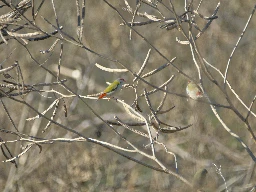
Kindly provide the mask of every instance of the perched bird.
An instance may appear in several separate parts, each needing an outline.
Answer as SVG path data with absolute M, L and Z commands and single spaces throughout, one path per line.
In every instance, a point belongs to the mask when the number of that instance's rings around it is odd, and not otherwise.
M 191 81 L 188 81 L 188 84 L 186 88 L 186 91 L 189 97 L 195 100 L 197 100 L 199 98 L 203 97 L 203 94 L 201 90 L 198 85 Z
M 108 95 L 111 95 L 122 88 L 122 86 L 125 81 L 123 78 L 118 78 L 105 89 L 98 98 L 98 100 L 103 98 L 104 97 Z

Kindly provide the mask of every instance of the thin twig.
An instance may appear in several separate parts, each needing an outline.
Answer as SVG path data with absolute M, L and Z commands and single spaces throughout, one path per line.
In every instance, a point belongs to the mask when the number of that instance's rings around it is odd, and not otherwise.
M 245 33 L 246 30 L 254 14 L 256 9 L 256 4 L 253 9 L 251 14 L 250 15 L 244 28 L 235 46 L 232 51 L 228 61 L 224 75 L 224 89 L 226 92 L 226 87 L 227 75 L 229 68 L 231 60 L 235 52 L 237 47 Z

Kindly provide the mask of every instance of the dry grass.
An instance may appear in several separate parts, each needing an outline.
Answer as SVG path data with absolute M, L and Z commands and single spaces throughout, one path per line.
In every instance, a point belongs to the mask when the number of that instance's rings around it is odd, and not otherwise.
M 1 106 L 0 117 L 1 128 L 0 137 L 4 151 L 10 159 L 5 143 L 13 157 L 20 154 L 30 145 L 30 149 L 15 160 L 18 168 L 12 162 L 0 163 L 0 191 L 7 191 L 169 191 L 191 191 L 195 181 L 194 174 L 204 168 L 208 171 L 205 182 L 199 187 L 207 191 L 254 191 L 256 186 L 255 163 L 255 135 L 256 115 L 249 112 L 232 92 L 221 75 L 212 67 L 203 62 L 203 58 L 224 74 L 231 54 L 255 6 L 251 1 L 242 1 L 222 2 L 217 13 L 218 18 L 213 18 L 211 24 L 195 42 L 191 41 L 191 46 L 178 43 L 176 37 L 183 41 L 187 40 L 183 32 L 189 37 L 189 25 L 184 16 L 171 31 L 161 27 L 164 23 L 161 13 L 167 18 L 174 18 L 184 13 L 184 1 L 173 1 L 174 11 L 169 1 L 158 2 L 158 7 L 161 14 L 144 0 L 136 10 L 145 16 L 134 15 L 136 8 L 135 1 L 127 1 L 131 7 L 132 13 L 121 8 L 128 8 L 124 1 L 113 2 L 109 1 L 85 1 L 85 15 L 82 28 L 77 27 L 77 6 L 75 2 L 54 0 L 57 18 L 54 12 L 52 1 L 44 2 L 35 19 L 35 23 L 23 24 L 33 21 L 32 9 L 34 5 L 35 13 L 40 3 L 37 0 L 33 6 L 27 1 L 28 9 L 18 8 L 25 11 L 23 16 L 11 16 L 0 19 L 1 32 L 7 44 L 1 39 L 0 65 L 5 69 L 16 63 L 9 71 L 0 73 Z M 255 65 L 256 25 L 254 14 L 230 61 L 227 80 L 248 108 L 255 97 L 256 71 Z M 121 100 L 103 100 L 97 101 L 87 96 L 101 92 L 106 86 L 105 82 L 110 82 L 118 77 L 125 78 L 127 85 L 115 97 Z M 203 89 L 208 96 L 199 101 L 194 101 L 186 96 L 186 86 L 189 78 L 201 84 Z M 211 17 L 219 1 L 203 1 L 198 12 L 204 16 Z M 157 19 L 144 13 L 156 16 L 163 20 L 146 25 L 129 27 L 125 24 L 120 15 L 128 22 L 142 22 Z M 159 130 L 159 136 L 153 147 L 149 145 L 151 137 L 155 138 L 159 121 L 161 128 L 166 128 L 166 124 L 173 126 L 171 131 Z M 126 69 L 131 72 L 108 72 L 96 67 L 95 62 L 109 69 Z M 145 74 L 159 68 L 173 59 L 170 65 L 149 77 L 141 78 Z M 17 9 L 17 5 L 1 7 L 0 14 L 3 15 Z M 195 22 L 201 30 L 208 21 L 196 15 Z M 172 77 L 174 78 L 154 94 L 149 95 L 150 91 L 159 87 Z M 131 130 L 116 124 L 115 116 L 128 125 Z M 225 124 L 219 120 L 209 104 L 217 104 L 216 111 Z M 56 31 L 44 40 L 32 41 L 37 38 Z M 48 50 L 53 44 L 58 39 L 53 49 L 43 55 L 40 51 Z M 141 69 L 141 74 L 136 83 L 132 81 Z M 200 1 L 194 1 L 191 10 L 195 10 Z M 192 26 L 193 37 L 197 36 L 198 30 Z M 21 30 L 15 31 L 18 35 L 11 30 L 23 25 Z M 183 131 L 174 131 L 177 127 L 185 127 Z M 77 1 L 81 12 L 83 1 Z M 116 153 L 112 151 L 117 147 L 123 148 Z M 256 114 L 255 103 L 250 110 Z M 38 115 L 36 111 L 40 112 L 41 118 L 32 119 Z M 7 159 L 3 154 L 0 158 L 2 162 Z M 41 35 L 30 34 L 41 30 Z M 156 111 L 162 100 L 162 109 Z M 117 12 L 105 2 L 110 2 Z M 164 89 L 168 93 L 164 101 Z M 220 170 L 216 173 L 215 163 Z M 2 1 L 3 5 L 8 4 L 9 1 Z M 247 146 L 241 145 L 240 138 Z M 175 165 L 175 156 L 177 160 L 177 169 Z M 120 153 L 131 158 L 122 157 Z M 143 117 L 147 120 L 148 128 Z M 77 37 L 77 30 L 81 35 Z M 192 51 L 195 56 L 193 61 Z M 140 109 L 136 108 L 137 103 Z

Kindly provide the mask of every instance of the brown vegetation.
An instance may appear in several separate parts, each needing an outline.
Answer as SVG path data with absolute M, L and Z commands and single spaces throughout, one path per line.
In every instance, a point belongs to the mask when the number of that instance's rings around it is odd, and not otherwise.
M 1 48 L 0 67 L 0 124 L 1 163 L 0 167 L 0 191 L 193 191 L 255 191 L 256 185 L 255 163 L 256 127 L 256 67 L 255 63 L 256 41 L 256 21 L 254 13 L 256 6 L 252 1 L 229 1 L 225 2 L 196 0 L 172 1 L 142 0 L 104 1 L 82 0 L 71 1 L 45 0 L 38 1 L 30 0 L 16 1 L 2 0 L 0 6 L 0 44 Z M 126 83 L 114 99 L 104 99 L 97 101 L 97 97 L 106 86 L 105 81 L 110 82 L 119 77 L 125 78 Z M 188 80 L 196 83 L 203 93 L 203 97 L 196 100 L 190 98 L 185 94 Z

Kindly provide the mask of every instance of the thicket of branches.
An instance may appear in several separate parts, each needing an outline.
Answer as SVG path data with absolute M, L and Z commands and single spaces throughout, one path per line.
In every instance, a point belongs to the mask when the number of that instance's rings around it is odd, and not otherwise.
M 152 0 L 122 1 L 92 1 L 78 0 L 74 2 L 25 0 L 16 2 L 2 0 L 0 12 L 1 80 L 0 85 L 1 115 L 0 140 L 2 155 L 2 165 L 5 175 L 1 179 L 3 190 L 10 191 L 21 189 L 28 191 L 47 189 L 92 191 L 121 189 L 143 191 L 148 189 L 166 191 L 202 190 L 227 191 L 254 191 L 256 187 L 255 162 L 255 127 L 256 123 L 255 56 L 255 5 L 248 3 L 247 7 L 233 8 L 247 18 L 239 20 L 232 19 L 232 11 L 223 9 L 222 3 L 213 1 L 157 1 Z M 118 77 L 123 77 L 126 81 L 122 91 L 116 95 L 117 99 L 105 99 L 97 101 L 97 97 L 107 84 L 103 81 L 112 81 Z M 186 87 L 188 80 L 197 83 L 205 97 L 194 101 L 186 95 Z M 26 180 L 30 177 L 38 178 L 36 183 L 31 183 Z M 230 24 L 235 26 L 235 33 L 230 33 Z M 155 180 L 146 175 L 158 173 Z M 42 186 L 40 181 L 49 179 L 48 184 Z M 225 175 L 221 169 L 225 169 Z

